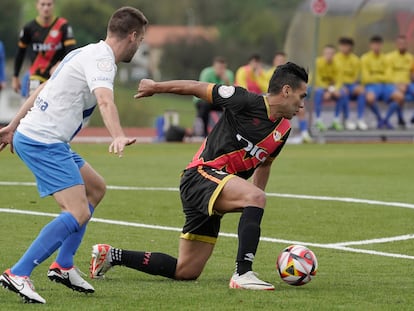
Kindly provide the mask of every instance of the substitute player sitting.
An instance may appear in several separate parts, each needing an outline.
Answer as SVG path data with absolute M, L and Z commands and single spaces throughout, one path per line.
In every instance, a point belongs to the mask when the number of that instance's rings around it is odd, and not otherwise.
M 324 101 L 335 100 L 335 105 L 334 120 L 332 124 L 332 127 L 337 130 L 342 130 L 343 128 L 342 124 L 339 120 L 339 116 L 343 106 L 344 98 L 344 92 L 341 88 L 340 82 L 338 80 L 338 69 L 336 64 L 334 61 L 334 57 L 336 50 L 334 46 L 330 45 L 326 45 L 323 49 L 322 56 L 318 57 L 316 61 L 316 75 L 314 87 L 315 87 L 314 100 L 316 119 L 316 127 L 321 131 L 327 129 L 322 119 L 322 106 Z
M 403 108 L 406 95 L 410 95 L 409 87 L 411 80 L 411 72 L 414 62 L 413 55 L 407 51 L 408 45 L 407 40 L 405 35 L 399 35 L 396 40 L 396 49 L 386 55 L 388 63 L 387 66 L 387 71 L 386 75 L 388 84 L 387 87 L 390 91 L 394 93 L 394 101 L 389 105 L 388 110 L 384 119 L 384 124 L 390 124 L 390 120 L 394 113 L 397 112 L 398 120 L 398 125 L 405 129 L 406 123 L 403 114 Z
M 385 102 L 390 104 L 390 107 L 398 107 L 397 102 L 402 99 L 400 93 L 394 85 L 388 83 L 387 70 L 388 63 L 387 58 L 382 51 L 383 39 L 381 36 L 376 35 L 370 38 L 370 51 L 361 56 L 361 81 L 365 88 L 366 102 L 376 117 L 377 118 L 378 128 L 384 128 L 393 129 L 392 125 L 390 123 L 383 120 L 377 103 L 378 100 L 382 100 Z
M 92 279 L 102 277 L 112 266 L 122 265 L 150 274 L 162 276 L 177 280 L 193 280 L 199 277 L 212 253 L 219 233 L 221 219 L 225 213 L 241 212 L 238 230 L 239 241 L 236 262 L 236 270 L 230 281 L 229 288 L 238 288 L 260 290 L 274 290 L 273 285 L 259 279 L 251 269 L 260 238 L 260 226 L 266 202 L 265 188 L 268 182 L 272 161 L 277 157 L 284 145 L 290 132 L 290 120 L 303 106 L 306 95 L 308 76 L 304 69 L 292 63 L 288 63 L 276 69 L 269 83 L 268 93 L 264 95 L 254 94 L 241 87 L 228 86 L 191 81 L 179 81 L 157 82 L 150 80 L 141 80 L 136 98 L 151 96 L 158 93 L 170 93 L 194 96 L 225 107 L 223 115 L 183 173 L 180 186 L 180 192 L 184 213 L 186 217 L 179 245 L 179 254 L 177 259 L 166 254 L 118 249 L 105 244 L 100 244 L 93 246 L 90 270 Z M 252 176 L 252 183 L 245 180 Z
M 62 210 L 61 214 L 45 226 L 18 262 L 0 276 L 0 285 L 20 295 L 26 302 L 37 303 L 46 303 L 45 299 L 36 292 L 30 279 L 31 272 L 59 248 L 59 252 L 55 261 L 49 268 L 47 275 L 50 280 L 58 282 L 76 291 L 94 293 L 94 288 L 83 279 L 75 267 L 73 258 L 82 240 L 88 222 L 97 205 L 104 196 L 106 188 L 103 178 L 75 152 L 70 149 L 69 143 L 87 121 L 97 105 L 107 128 L 113 139 L 108 151 L 122 155 L 125 146 L 132 144 L 136 141 L 126 137 L 121 127 L 113 95 L 113 85 L 116 72 L 116 64 L 120 62 L 130 62 L 137 50 L 143 38 L 147 20 L 139 10 L 127 6 L 114 12 L 108 24 L 106 40 L 73 51 L 65 57 L 50 79 L 36 90 L 28 99 L 8 126 L 0 130 L 0 151 L 9 143 L 35 176 L 40 197 L 52 195 Z
M 357 55 L 353 53 L 354 41 L 352 38 L 342 37 L 338 41 L 338 47 L 339 51 L 334 55 L 334 61 L 337 66 L 337 78 L 345 91 L 344 100 L 342 109 L 343 109 L 345 124 L 345 128 L 351 130 L 357 128 L 360 130 L 367 130 L 367 125 L 364 120 L 365 99 L 364 88 L 359 82 L 360 74 L 360 61 Z M 349 101 L 355 99 L 357 103 L 357 121 L 356 125 L 349 120 Z

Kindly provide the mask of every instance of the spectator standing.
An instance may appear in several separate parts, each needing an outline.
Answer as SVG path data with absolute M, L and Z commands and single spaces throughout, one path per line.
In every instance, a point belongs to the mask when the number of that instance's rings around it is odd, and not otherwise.
M 36 8 L 38 12 L 38 16 L 33 20 L 27 23 L 21 31 L 14 63 L 14 73 L 12 81 L 12 87 L 19 94 L 21 87 L 21 83 L 19 79 L 19 74 L 26 54 L 26 50 L 29 50 L 29 56 L 31 61 L 30 72 L 29 92 L 32 93 L 39 85 L 47 80 L 50 76 L 57 64 L 62 60 L 65 55 L 75 48 L 76 41 L 73 35 L 72 27 L 68 23 L 66 19 L 62 17 L 56 17 L 54 14 L 54 0 L 36 0 Z

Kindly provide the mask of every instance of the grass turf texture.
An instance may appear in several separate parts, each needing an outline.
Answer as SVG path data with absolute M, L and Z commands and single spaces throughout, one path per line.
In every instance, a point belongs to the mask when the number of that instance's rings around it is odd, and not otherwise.
M 45 275 L 52 258 L 36 268 L 32 276 L 37 290 L 47 301 L 46 305 L 29 307 L 35 310 L 290 310 L 412 310 L 414 301 L 413 260 L 393 258 L 312 247 L 319 261 L 319 272 L 311 283 L 299 288 L 292 287 L 282 282 L 274 269 L 276 257 L 286 244 L 261 242 L 254 265 L 261 277 L 275 284 L 275 292 L 259 292 L 228 289 L 228 281 L 233 271 L 237 242 L 234 238 L 220 237 L 212 257 L 197 282 L 177 282 L 147 275 L 118 266 L 107 274 L 107 280 L 91 281 L 96 290 L 95 294 L 86 296 L 49 281 Z M 412 188 L 412 165 L 414 150 L 411 144 L 373 145 L 288 145 L 274 164 L 267 192 L 335 196 L 412 203 L 414 199 Z M 413 210 L 398 207 L 269 197 L 262 227 L 262 236 L 316 243 L 331 243 L 387 237 L 413 233 Z M 74 145 L 73 148 L 86 158 L 105 178 L 109 185 L 156 187 L 177 187 L 180 173 L 199 146 L 191 144 L 148 144 L 129 147 L 121 159 L 107 154 L 107 145 Z M 178 192 L 109 190 L 93 217 L 176 227 L 182 227 L 183 219 Z M 87 272 L 91 246 L 95 243 L 107 243 L 127 249 L 161 251 L 177 255 L 178 233 L 97 223 L 91 222 L 75 260 L 80 269 Z M 38 232 L 51 218 L 45 217 L 0 213 L 0 271 L 10 267 L 24 251 Z M 57 213 L 58 209 L 51 198 L 39 199 L 35 187 L 0 186 L 0 207 Z M 0 156 L 1 181 L 33 181 L 31 174 L 17 157 L 4 152 Z M 398 242 L 355 246 L 365 249 L 414 255 L 414 248 L 412 240 Z M 0 310 L 24 309 L 17 295 L 0 290 Z M 225 215 L 221 232 L 235 233 L 239 215 Z

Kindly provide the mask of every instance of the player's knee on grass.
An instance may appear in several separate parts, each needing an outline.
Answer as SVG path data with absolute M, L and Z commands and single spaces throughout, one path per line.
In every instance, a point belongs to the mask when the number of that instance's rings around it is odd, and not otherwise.
M 175 275 L 175 279 L 181 281 L 191 281 L 195 280 L 201 275 L 202 269 L 201 270 L 196 268 L 187 266 L 185 267 L 179 267 L 177 264 L 177 267 Z

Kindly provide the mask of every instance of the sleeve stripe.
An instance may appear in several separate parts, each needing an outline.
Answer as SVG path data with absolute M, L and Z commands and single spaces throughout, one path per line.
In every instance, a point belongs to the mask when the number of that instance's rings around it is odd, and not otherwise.
M 74 39 L 69 39 L 65 41 L 64 42 L 64 46 L 73 45 L 77 44 L 76 43 L 76 40 Z
M 215 85 L 216 84 L 212 84 L 212 83 L 208 85 L 207 90 L 207 95 L 206 93 L 208 101 L 210 103 L 214 102 L 213 101 L 213 89 Z

